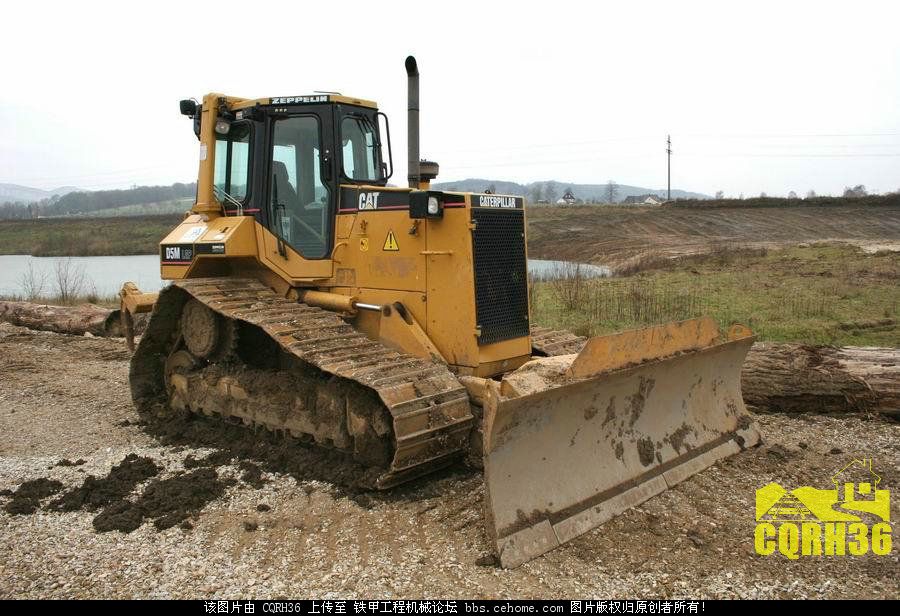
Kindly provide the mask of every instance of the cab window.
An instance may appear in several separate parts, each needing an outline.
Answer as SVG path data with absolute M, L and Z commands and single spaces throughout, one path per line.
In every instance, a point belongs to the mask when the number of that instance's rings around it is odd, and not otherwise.
M 342 156 L 343 173 L 346 178 L 356 181 L 376 181 L 382 179 L 380 169 L 378 147 L 375 128 L 371 121 L 366 116 L 353 114 L 344 116 L 341 122 Z
M 247 195 L 250 162 L 249 158 L 250 148 L 250 124 L 246 122 L 232 124 L 228 136 L 217 136 L 215 148 L 214 175 L 214 185 L 217 198 L 229 209 L 234 205 L 231 201 L 238 202 L 243 202 Z
M 321 139 L 319 122 L 315 116 L 295 116 L 276 120 L 274 126 L 272 159 L 270 204 L 274 223 L 273 230 L 281 239 L 307 259 L 319 259 L 329 254 L 330 214 L 331 192 L 322 180 L 320 170 L 320 147 Z

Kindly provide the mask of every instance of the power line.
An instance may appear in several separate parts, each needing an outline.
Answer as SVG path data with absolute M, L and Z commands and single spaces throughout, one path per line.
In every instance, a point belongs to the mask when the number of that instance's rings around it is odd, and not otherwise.
M 851 153 L 819 154 L 810 153 L 798 154 L 765 154 L 743 153 L 717 153 L 713 154 L 697 153 L 686 153 L 680 155 L 698 158 L 712 157 L 710 158 L 727 157 L 754 158 L 878 158 L 882 157 L 887 158 L 900 157 L 900 152 L 895 153 L 859 153 L 855 154 Z
M 884 133 L 788 133 L 742 134 L 688 133 L 676 135 L 683 138 L 736 139 L 759 139 L 772 138 L 779 139 L 802 138 L 832 138 L 843 137 L 856 138 L 895 137 L 900 136 L 900 132 L 886 132 Z M 442 150 L 446 153 L 487 152 L 526 150 L 551 147 L 566 147 L 628 141 L 654 141 L 660 137 L 656 135 L 638 135 L 611 137 L 597 139 L 561 142 L 508 146 L 500 146 L 496 145 L 477 148 L 470 148 Z M 877 146 L 881 144 L 851 144 L 855 147 L 866 147 Z M 811 147 L 828 147 L 826 146 L 812 145 Z
M 553 165 L 593 162 L 603 162 L 625 158 L 647 158 L 645 153 L 634 153 L 626 155 L 617 153 L 601 157 L 584 157 L 561 159 L 523 160 L 509 161 L 500 163 L 464 164 L 457 165 L 450 162 L 443 163 L 444 169 L 467 169 L 500 168 L 520 166 Z M 680 153 L 681 157 L 702 158 L 717 158 L 724 157 L 747 158 L 887 158 L 900 157 L 900 152 L 895 153 L 821 154 L 810 153 L 796 154 L 764 154 L 742 153 L 688 153 Z

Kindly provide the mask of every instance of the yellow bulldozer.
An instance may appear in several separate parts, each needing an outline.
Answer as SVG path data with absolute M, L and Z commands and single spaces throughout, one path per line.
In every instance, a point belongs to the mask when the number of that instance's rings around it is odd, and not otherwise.
M 739 324 L 722 333 L 711 319 L 703 318 L 588 339 L 532 326 L 529 309 L 524 198 L 515 196 L 431 190 L 439 166 L 419 156 L 419 73 L 414 57 L 408 59 L 408 189 L 388 185 L 394 168 L 387 118 L 373 102 L 333 93 L 251 99 L 214 94 L 179 104 L 200 142 L 197 201 L 181 223 L 160 244 L 161 276 L 172 283 L 157 293 L 143 293 L 129 282 L 122 290 L 122 318 L 134 354 L 129 371 L 133 398 L 139 411 L 158 420 L 188 412 L 220 416 L 283 433 L 309 444 L 339 450 L 370 470 L 365 479 L 373 488 L 387 489 L 467 458 L 484 469 L 486 531 L 503 567 L 515 567 L 589 530 L 727 456 L 759 442 L 759 434 L 744 407 L 740 389 L 740 368 L 754 337 Z M 132 326 L 135 313 L 152 312 L 136 350 Z

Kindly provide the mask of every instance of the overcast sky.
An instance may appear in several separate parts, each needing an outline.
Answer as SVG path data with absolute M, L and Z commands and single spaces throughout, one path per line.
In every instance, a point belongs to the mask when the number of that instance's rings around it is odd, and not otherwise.
M 665 137 L 673 135 L 673 188 L 729 194 L 839 193 L 847 185 L 865 184 L 872 192 L 900 189 L 900 5 L 896 2 L 619 2 L 517 2 L 495 7 L 487 2 L 224 2 L 79 2 L 5 3 L 0 41 L 0 181 L 44 188 L 66 185 L 99 189 L 195 180 L 198 146 L 189 121 L 178 114 L 177 100 L 215 91 L 246 97 L 287 96 L 325 90 L 374 99 L 391 118 L 396 183 L 405 184 L 405 55 L 416 54 L 422 77 L 422 155 L 441 164 L 440 180 L 486 177 L 524 182 L 552 179 L 582 183 L 616 182 L 660 189 L 666 182 Z

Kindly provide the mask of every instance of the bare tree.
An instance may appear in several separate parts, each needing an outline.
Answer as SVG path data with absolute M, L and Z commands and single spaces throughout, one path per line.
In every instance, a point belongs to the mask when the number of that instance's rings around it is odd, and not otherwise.
M 817 196 L 816 192 L 813 190 L 809 190 L 806 195 L 806 198 L 809 199 L 816 198 Z
M 556 182 L 552 181 L 546 183 L 544 188 L 545 198 L 552 204 L 556 202 L 558 195 L 558 188 Z
M 54 281 L 58 301 L 64 304 L 74 301 L 84 288 L 85 278 L 84 266 L 75 263 L 68 257 L 63 259 L 59 259 L 55 264 Z
M 20 286 L 22 290 L 24 298 L 30 301 L 34 301 L 42 296 L 47 282 L 47 276 L 45 270 L 36 270 L 33 261 L 29 260 L 27 268 L 23 272 L 20 278 Z
M 716 200 L 720 200 L 724 198 L 724 191 L 720 190 L 718 190 L 715 194 L 715 198 Z
M 791 190 L 788 194 L 788 199 L 797 199 L 798 197 L 797 193 L 795 191 Z
M 496 194 L 497 190 L 495 183 L 491 183 L 486 190 L 486 193 L 491 194 Z
M 767 194 L 764 191 L 760 193 L 759 197 L 762 198 L 767 198 Z
M 532 187 L 530 192 L 531 194 L 532 203 L 539 203 L 543 198 L 542 184 L 536 182 Z
M 610 179 L 607 183 L 605 190 L 605 197 L 607 203 L 616 203 L 618 194 L 618 185 L 614 180 Z
M 852 188 L 846 186 L 843 195 L 846 198 L 866 197 L 868 193 L 864 185 L 858 185 Z

